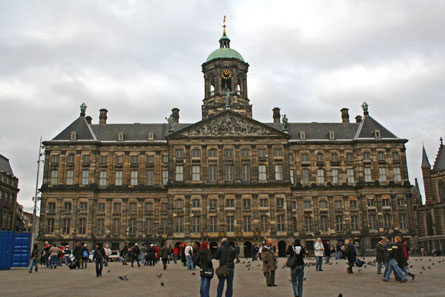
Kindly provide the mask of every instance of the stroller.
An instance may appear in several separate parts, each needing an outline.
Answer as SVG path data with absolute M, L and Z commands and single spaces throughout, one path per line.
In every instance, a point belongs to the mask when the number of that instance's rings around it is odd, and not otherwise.
M 360 260 L 361 259 L 356 259 L 355 264 L 357 267 L 362 267 L 363 266 L 365 262 Z
M 68 267 L 71 269 L 75 269 L 77 265 L 76 265 L 78 260 L 75 259 L 73 255 L 70 255 L 69 258 Z

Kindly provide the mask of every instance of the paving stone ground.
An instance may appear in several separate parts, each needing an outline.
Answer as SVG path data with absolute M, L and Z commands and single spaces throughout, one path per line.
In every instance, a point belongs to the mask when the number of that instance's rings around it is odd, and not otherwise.
M 29 274 L 26 268 L 14 268 L 8 271 L 0 271 L 0 296 L 83 296 L 105 296 L 109 297 L 126 296 L 176 296 L 180 297 L 199 296 L 199 269 L 194 270 L 195 276 L 181 264 L 170 264 L 166 271 L 161 270 L 163 266 L 134 268 L 130 266 L 123 266 L 119 263 L 110 263 L 109 268 L 104 268 L 103 277 L 96 279 L 94 264 L 89 264 L 87 270 L 70 270 L 66 267 L 60 267 L 54 270 L 41 267 L 38 273 Z M 337 297 L 340 292 L 344 297 L 395 296 L 445 296 L 445 257 L 428 258 L 410 258 L 411 272 L 416 273 L 416 279 L 403 284 L 395 281 L 393 277 L 388 283 L 383 282 L 380 275 L 376 275 L 376 267 L 371 266 L 363 267 L 359 273 L 357 267 L 354 274 L 350 275 L 346 273 L 346 260 L 331 260 L 332 265 L 324 265 L 323 272 L 315 272 L 315 266 L 305 267 L 304 296 L 310 296 Z M 246 267 L 248 259 L 242 259 L 245 263 L 237 264 L 235 271 L 234 288 L 234 296 L 244 297 L 257 296 L 267 296 L 274 297 L 293 296 L 288 268 L 281 269 L 285 262 L 283 257 L 279 262 L 276 278 L 277 287 L 266 287 L 259 262 L 252 262 L 250 267 Z M 216 276 L 211 283 L 211 296 L 216 296 L 217 281 Z M 117 276 L 127 275 L 129 281 L 121 281 Z M 165 287 L 161 286 L 161 279 L 155 276 L 161 273 Z M 374 259 L 367 257 L 366 262 Z M 306 262 L 315 262 L 312 258 Z

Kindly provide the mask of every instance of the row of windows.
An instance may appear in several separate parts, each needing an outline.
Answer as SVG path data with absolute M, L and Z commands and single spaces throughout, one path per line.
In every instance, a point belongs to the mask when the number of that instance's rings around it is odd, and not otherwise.
M 368 207 L 376 207 L 376 199 L 372 198 L 368 198 L 366 202 Z M 334 208 L 337 209 L 343 209 L 343 201 L 341 200 L 334 200 Z M 322 200 L 318 202 L 318 205 L 320 209 L 327 209 L 328 207 L 328 203 L 326 200 Z M 404 198 L 397 198 L 396 202 L 398 206 L 402 207 L 406 206 L 406 199 Z M 304 209 L 312 209 L 312 202 L 308 200 L 304 200 L 306 201 L 303 201 L 303 205 Z M 382 206 L 385 207 L 391 207 L 391 200 L 389 199 L 382 199 Z M 357 208 L 358 206 L 357 200 L 354 199 L 349 201 L 349 207 L 352 208 Z
M 15 194 L 4 191 L 1 191 L 0 189 L 0 201 L 3 200 L 6 202 L 15 202 Z
M 0 181 L 1 181 L 14 187 L 17 187 L 18 182 L 17 178 L 16 178 L 4 173 L 1 173 L 0 176 Z
M 83 154 L 81 157 L 82 163 L 86 164 L 91 162 L 91 158 L 89 154 Z M 130 155 L 130 163 L 133 164 L 138 164 L 139 162 L 139 155 Z M 68 154 L 66 160 L 67 164 L 73 164 L 75 160 L 75 155 L 73 154 Z M 99 163 L 102 164 L 107 164 L 108 162 L 108 155 L 100 155 L 99 158 Z M 115 155 L 114 158 L 114 163 L 117 164 L 122 164 L 123 162 L 123 155 Z M 51 156 L 51 163 L 54 164 L 58 164 L 59 162 L 59 155 L 55 154 Z M 154 160 L 155 156 L 153 155 L 147 155 L 146 158 L 146 163 L 149 164 L 154 164 Z M 162 163 L 168 164 L 168 156 L 166 155 L 162 155 Z

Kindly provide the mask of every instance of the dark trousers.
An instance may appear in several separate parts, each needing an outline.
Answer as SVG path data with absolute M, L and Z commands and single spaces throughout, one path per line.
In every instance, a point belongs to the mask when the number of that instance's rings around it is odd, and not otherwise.
M 163 269 L 166 270 L 167 268 L 167 266 L 168 258 L 164 259 L 165 258 L 162 259 L 163 265 Z
M 271 286 L 275 284 L 275 270 L 273 270 L 269 272 L 264 272 L 264 275 L 266 279 L 266 284 L 269 286 Z
M 136 261 L 138 265 L 138 267 L 140 267 L 139 258 L 137 257 L 132 257 L 131 264 L 132 268 L 133 266 L 134 261 Z
M 102 276 L 103 263 L 103 259 L 96 259 L 96 276 Z

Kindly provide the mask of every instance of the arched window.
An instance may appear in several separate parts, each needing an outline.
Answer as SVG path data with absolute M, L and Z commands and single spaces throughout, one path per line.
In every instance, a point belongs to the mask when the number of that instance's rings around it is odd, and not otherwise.
M 439 202 L 441 202 L 445 201 L 445 182 L 443 180 L 439 180 L 438 185 L 439 198 Z
M 428 212 L 426 216 L 426 220 L 428 236 L 434 236 L 434 232 L 433 225 L 432 215 L 429 213 Z
M 210 89 L 210 96 L 214 96 L 215 94 L 215 88 L 214 84 L 211 84 Z

